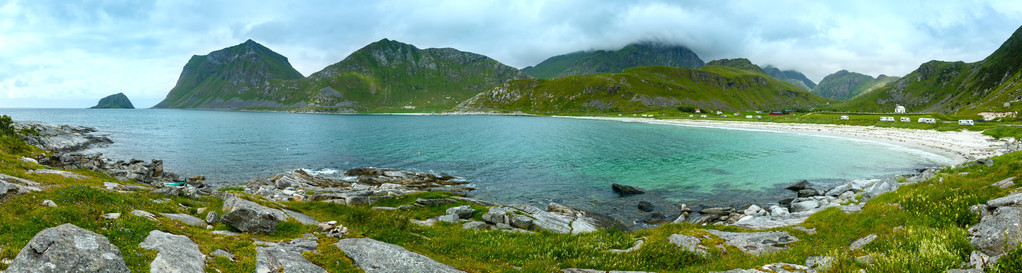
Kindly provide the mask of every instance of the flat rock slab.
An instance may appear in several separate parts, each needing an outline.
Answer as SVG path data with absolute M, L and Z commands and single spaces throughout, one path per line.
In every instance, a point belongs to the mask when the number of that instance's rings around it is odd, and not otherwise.
M 309 251 L 315 251 L 318 245 L 317 240 L 301 238 L 292 240 L 289 243 L 279 244 L 270 243 L 265 246 L 257 247 L 257 256 L 256 273 L 278 272 L 289 273 L 326 273 L 326 270 L 309 261 L 302 253 Z
M 725 240 L 725 244 L 733 246 L 746 253 L 757 255 L 774 252 L 781 250 L 788 244 L 799 240 L 795 237 L 790 235 L 786 232 L 775 231 L 771 232 L 755 232 L 749 233 L 727 232 L 715 230 L 705 230 L 708 232 Z
M 198 248 L 197 244 L 190 240 L 187 236 L 171 234 L 157 230 L 153 230 L 139 246 L 142 248 L 158 251 L 156 258 L 150 264 L 150 272 L 155 273 L 169 272 L 180 273 L 194 272 L 199 273 L 203 272 L 205 265 L 205 257 Z
M 190 226 L 201 227 L 206 227 L 207 223 L 203 220 L 191 215 L 185 214 L 179 214 L 161 213 L 161 215 L 165 217 L 185 224 Z
M 783 263 L 773 263 L 749 269 L 734 269 L 726 271 L 720 271 L 716 273 L 785 273 L 814 273 L 818 271 L 802 265 Z
M 642 271 L 613 271 L 601 270 L 587 269 L 571 268 L 567 268 L 569 269 L 565 269 L 561 270 L 561 273 L 648 273 L 650 272 Z
M 409 251 L 402 247 L 395 245 L 378 241 L 368 238 L 352 238 L 340 240 L 335 245 L 344 252 L 346 256 L 354 260 L 355 265 L 367 273 L 374 273 L 427 272 L 432 273 L 463 272 L 448 265 L 442 264 L 420 254 Z
M 673 234 L 668 237 L 669 242 L 681 248 L 686 251 L 693 252 L 700 256 L 704 256 L 708 255 L 707 248 L 701 244 L 701 240 L 695 237 L 681 234 Z
M 1010 195 L 1003 197 L 994 199 L 987 202 L 987 204 L 990 210 L 1005 206 L 1011 206 L 1016 205 L 1022 202 L 1022 193 L 1018 193 Z
M 36 234 L 20 252 L 9 266 L 6 271 L 11 273 L 20 272 L 130 272 L 119 249 L 110 243 L 106 237 L 70 224 L 65 224 L 60 226 L 46 229 Z
M 976 249 L 991 257 L 996 257 L 1004 253 L 1005 251 L 1022 243 L 1022 208 L 1010 206 L 997 208 L 993 215 L 986 217 L 979 223 L 973 226 L 968 229 L 970 242 Z
M 851 244 L 849 248 L 853 250 L 857 249 L 861 249 L 861 248 L 875 240 L 877 238 L 877 234 L 870 234 L 866 236 L 855 241 Z
M 38 169 L 36 170 L 32 170 L 28 171 L 31 173 L 40 174 L 53 174 L 62 176 L 67 178 L 80 179 L 86 179 L 87 177 L 82 175 L 70 172 L 60 170 L 48 169 Z
M 308 215 L 297 212 L 292 210 L 282 209 L 283 213 L 284 211 L 288 217 L 296 220 L 301 223 L 305 225 L 319 225 L 320 223 L 318 220 Z

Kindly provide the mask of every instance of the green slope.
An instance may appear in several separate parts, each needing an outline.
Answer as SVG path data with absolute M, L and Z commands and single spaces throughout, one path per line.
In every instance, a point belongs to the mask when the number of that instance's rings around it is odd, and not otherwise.
M 458 106 L 455 110 L 469 112 L 479 111 L 490 112 L 521 112 L 541 114 L 574 113 L 607 113 L 673 109 L 684 106 L 708 109 L 735 110 L 774 110 L 796 108 L 809 108 L 827 103 L 831 100 L 811 94 L 792 85 L 763 74 L 722 66 L 707 66 L 700 69 L 686 69 L 658 66 L 630 68 L 621 73 L 577 76 L 549 79 L 531 79 L 511 81 L 499 87 L 476 96 Z
M 836 106 L 835 109 L 854 111 L 890 111 L 897 105 L 904 105 L 909 112 L 975 113 L 985 111 L 1019 111 L 1022 107 L 1022 81 L 1019 66 L 1022 61 L 1022 28 L 1018 28 L 1002 46 L 982 61 L 974 63 L 934 61 L 924 63 L 916 70 L 889 85 Z
M 133 105 L 127 97 L 127 96 L 122 93 L 118 93 L 113 95 L 108 96 L 101 99 L 96 106 L 91 107 L 91 109 L 134 109 Z
M 212 109 L 223 108 L 230 109 L 255 105 L 266 106 L 280 106 L 280 104 L 262 92 L 267 85 L 287 80 L 301 79 L 302 75 L 289 64 L 287 58 L 251 40 L 241 44 L 212 52 L 207 55 L 197 55 L 192 57 L 183 69 L 177 83 L 164 100 L 153 108 L 203 108 Z
M 849 100 L 856 97 L 882 87 L 900 78 L 881 75 L 876 78 L 866 75 L 845 70 L 841 70 L 825 77 L 816 87 L 812 89 L 813 93 L 821 96 L 838 100 Z
M 783 71 L 778 68 L 773 66 L 768 65 L 762 68 L 765 73 L 770 76 L 780 80 L 788 82 L 798 87 L 808 91 L 813 90 L 817 84 L 810 80 L 803 74 L 797 71 L 793 70 L 783 70 Z
M 552 78 L 570 76 L 610 73 L 616 73 L 632 67 L 649 66 L 666 66 L 682 68 L 698 68 L 703 66 L 703 61 L 692 51 L 684 47 L 648 42 L 630 44 L 619 50 L 611 51 L 600 50 L 594 51 L 583 51 L 552 57 L 533 67 L 526 67 L 523 72 L 535 78 Z
M 759 66 L 754 64 L 746 58 L 736 58 L 734 59 L 725 59 L 713 60 L 706 64 L 708 66 L 722 66 L 734 68 L 754 73 L 763 74 L 767 73 Z
M 358 50 L 340 62 L 331 65 L 301 81 L 290 82 L 270 88 L 270 93 L 281 94 L 285 101 L 293 101 L 291 108 L 309 111 L 372 112 L 437 112 L 446 110 L 475 95 L 510 80 L 528 78 L 521 71 L 485 56 L 448 48 L 419 49 L 412 45 L 384 39 Z

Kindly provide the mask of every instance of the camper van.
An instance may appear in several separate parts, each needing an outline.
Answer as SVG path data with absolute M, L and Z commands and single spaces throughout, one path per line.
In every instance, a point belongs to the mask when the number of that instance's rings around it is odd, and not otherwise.
M 843 120 L 849 120 L 849 117 L 847 116 L 840 116 L 840 119 Z
M 937 121 L 933 118 L 919 118 L 918 121 L 918 123 L 920 123 L 935 124 L 936 122 Z
M 959 125 L 968 126 L 972 126 L 974 125 L 974 121 L 972 120 L 959 120 Z
M 882 117 L 881 116 L 880 121 L 893 121 L 891 122 L 895 121 L 894 117 Z
M 746 115 L 745 117 L 746 119 L 750 119 L 754 117 L 751 115 Z
M 911 122 L 911 118 L 907 117 L 901 117 L 900 120 L 900 122 Z

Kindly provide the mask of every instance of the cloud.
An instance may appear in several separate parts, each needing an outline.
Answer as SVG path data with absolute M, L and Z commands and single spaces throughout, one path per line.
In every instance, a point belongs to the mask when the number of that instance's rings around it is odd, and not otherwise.
M 17 0 L 0 3 L 0 107 L 88 107 L 106 95 L 124 91 L 140 108 L 158 103 L 173 86 L 190 55 L 203 54 L 253 39 L 284 55 L 306 76 L 338 61 L 367 44 L 386 37 L 421 47 L 450 47 L 483 54 L 515 67 L 534 65 L 551 56 L 589 49 L 616 49 L 637 41 L 656 41 L 686 45 L 706 60 L 745 57 L 756 63 L 801 71 L 815 81 L 842 69 L 868 74 L 904 75 L 930 59 L 977 62 L 997 48 L 1022 22 L 1022 6 L 1010 0 L 932 2 L 928 1 L 666 1 L 600 1 L 562 0 L 506 1 L 340 1 L 328 0 L 306 1 L 95 0 L 91 1 Z

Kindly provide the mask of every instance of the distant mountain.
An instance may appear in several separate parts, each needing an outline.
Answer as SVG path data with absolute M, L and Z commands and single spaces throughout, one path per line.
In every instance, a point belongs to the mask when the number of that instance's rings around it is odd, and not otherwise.
M 485 56 L 449 48 L 435 49 L 419 49 L 411 45 L 383 38 L 358 50 L 341 61 L 303 79 L 288 63 L 285 58 L 251 41 L 209 54 L 217 58 L 194 57 L 186 67 L 178 84 L 158 107 L 276 110 L 326 112 L 434 112 L 447 110 L 468 98 L 513 79 L 528 78 L 517 69 L 502 64 Z
M 1022 78 L 1022 27 L 1020 27 L 993 53 L 981 61 L 973 63 L 933 61 L 922 64 L 919 68 L 900 79 L 886 86 L 842 104 L 839 109 L 858 111 L 890 111 L 897 105 L 903 105 L 911 112 L 941 112 L 946 113 L 957 112 L 972 113 L 984 111 L 1020 111 L 1022 105 Z
M 613 51 L 598 50 L 594 51 L 583 51 L 552 57 L 534 66 L 521 69 L 525 73 L 536 78 L 550 78 L 608 73 L 617 73 L 629 68 L 644 66 L 666 66 L 682 68 L 698 68 L 703 66 L 703 61 L 693 52 L 687 48 L 680 46 L 648 42 L 630 44 L 619 50 Z
M 480 94 L 456 107 L 456 111 L 473 112 L 520 112 L 540 114 L 567 113 L 599 113 L 632 112 L 659 110 L 677 111 L 676 107 L 687 106 L 706 109 L 735 110 L 776 110 L 798 108 L 807 109 L 833 101 L 811 94 L 792 85 L 760 73 L 738 69 L 727 66 L 708 65 L 700 69 L 687 69 L 659 66 L 647 66 L 628 69 L 620 73 L 578 76 L 549 79 L 528 79 L 511 81 L 501 86 Z
M 816 87 L 812 89 L 813 93 L 821 96 L 838 100 L 848 100 L 881 87 L 883 87 L 900 78 L 881 75 L 876 78 L 866 75 L 845 70 L 842 70 L 825 77 Z
M 90 107 L 92 109 L 134 109 L 133 105 L 127 97 L 127 96 L 122 93 L 118 93 L 102 98 L 96 106 Z
M 817 84 L 810 80 L 803 74 L 797 71 L 793 70 L 785 70 L 783 71 L 773 66 L 768 65 L 762 68 L 765 73 L 770 76 L 780 80 L 788 82 L 798 87 L 808 91 L 813 90 Z
M 154 108 L 185 108 L 230 109 L 257 106 L 282 106 L 274 95 L 264 93 L 264 89 L 271 84 L 279 84 L 286 80 L 302 79 L 302 75 L 290 65 L 287 58 L 251 40 L 248 40 L 242 44 L 211 52 L 207 55 L 194 55 L 185 66 L 177 83 L 164 100 L 157 104 Z

